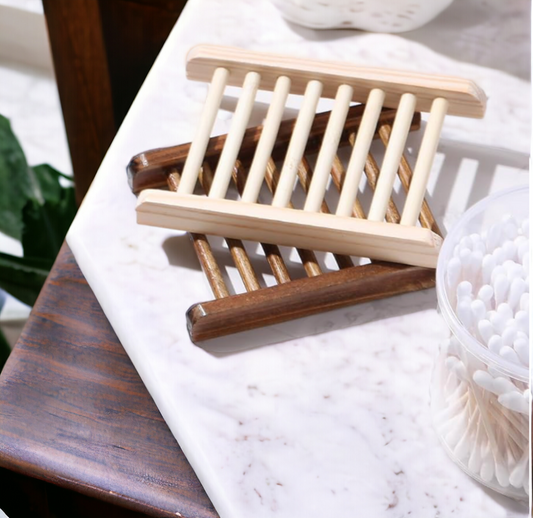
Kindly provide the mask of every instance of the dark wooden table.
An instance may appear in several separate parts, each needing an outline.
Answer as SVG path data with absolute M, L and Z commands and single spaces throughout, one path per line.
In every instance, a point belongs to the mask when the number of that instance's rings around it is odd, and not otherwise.
M 33 477 L 124 507 L 154 516 L 213 517 L 217 514 L 117 338 L 77 265 L 69 248 L 64 245 L 24 330 L 0 377 L 0 466 Z

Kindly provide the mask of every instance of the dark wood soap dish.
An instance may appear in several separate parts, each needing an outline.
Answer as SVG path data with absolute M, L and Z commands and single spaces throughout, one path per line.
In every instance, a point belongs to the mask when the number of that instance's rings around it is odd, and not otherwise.
M 282 341 L 284 335 L 277 332 L 268 333 L 268 329 L 276 329 L 280 324 L 357 304 L 424 289 L 434 286 L 434 269 L 380 261 L 359 265 L 357 259 L 344 255 L 334 254 L 337 271 L 327 270 L 313 251 L 298 249 L 303 277 L 294 274 L 292 266 L 288 267 L 287 254 L 274 244 L 260 244 L 276 285 L 265 286 L 241 240 L 226 238 L 227 250 L 215 250 L 207 235 L 190 233 L 194 249 L 213 293 L 214 300 L 193 304 L 187 312 L 187 325 L 191 341 L 212 351 L 226 352 L 264 343 Z M 136 195 L 145 189 L 177 190 L 182 169 L 191 144 L 177 146 L 146 151 L 133 157 L 127 168 L 132 190 Z M 340 140 L 339 154 L 335 157 L 331 171 L 331 186 L 328 192 L 339 193 L 342 188 L 346 169 L 340 157 L 343 147 L 351 149 L 364 111 L 364 105 L 350 107 Z M 330 111 L 315 116 L 302 160 L 298 168 L 298 180 L 302 191 L 307 193 L 313 173 L 312 163 L 320 148 Z M 243 192 L 247 175 L 262 128 L 258 126 L 246 130 L 237 160 L 234 165 L 232 179 L 236 197 Z M 280 176 L 275 162 L 284 157 L 295 125 L 294 119 L 282 122 L 267 168 L 263 187 L 268 197 L 275 191 Z M 210 138 L 199 179 L 203 193 L 208 193 L 227 134 Z M 387 147 L 396 110 L 386 108 L 381 111 L 374 138 Z M 225 254 L 224 263 L 231 256 L 246 291 L 235 295 L 220 265 L 220 253 Z M 372 151 L 368 154 L 364 170 L 367 184 L 373 191 L 380 173 L 379 167 Z M 425 199 L 419 217 L 420 226 L 441 234 Z M 412 171 L 404 154 L 397 173 L 404 192 L 409 190 Z M 386 222 L 399 224 L 401 218 L 391 195 L 385 217 Z M 353 207 L 353 218 L 365 218 L 365 209 L 358 198 Z M 411 124 L 411 132 L 420 128 L 420 114 L 416 113 Z M 324 200 L 320 212 L 330 212 Z M 262 328 L 267 331 L 259 338 L 256 332 Z

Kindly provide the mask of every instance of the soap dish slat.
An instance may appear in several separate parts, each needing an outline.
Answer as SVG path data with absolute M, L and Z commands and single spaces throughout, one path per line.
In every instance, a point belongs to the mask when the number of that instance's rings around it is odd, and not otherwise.
M 246 286 L 246 293 L 233 294 L 225 279 L 220 264 L 221 250 L 213 252 L 208 236 L 192 233 L 191 238 L 200 263 L 216 300 L 194 303 L 187 312 L 187 326 L 192 342 L 214 351 L 226 351 L 252 344 L 267 343 L 281 339 L 276 329 L 280 324 L 361 303 L 428 288 L 434 287 L 434 270 L 430 268 L 378 261 L 356 266 L 351 256 L 335 255 L 338 271 L 324 271 L 312 250 L 297 250 L 306 277 L 292 279 L 285 261 L 276 245 L 262 244 L 266 260 L 276 281 L 276 285 L 255 287 L 245 280 L 244 275 L 259 276 L 253 272 L 253 265 L 242 243 L 237 240 L 229 240 L 224 263 L 230 256 Z M 147 151 L 132 158 L 127 168 L 132 190 L 138 194 L 145 189 L 178 190 L 181 171 L 189 150 L 189 144 Z M 308 189 L 312 174 L 310 162 L 320 148 L 322 138 L 330 113 L 326 112 L 315 116 L 303 158 L 298 170 L 298 181 L 304 191 Z M 232 175 L 232 186 L 241 194 L 261 130 L 260 126 L 247 129 Z M 265 177 L 265 182 L 271 192 L 275 191 L 280 176 L 275 162 L 283 157 L 289 142 L 295 120 L 286 120 L 281 123 L 280 130 Z M 205 194 L 209 190 L 212 174 L 226 139 L 226 134 L 210 138 L 198 183 Z M 338 149 L 352 147 L 364 109 L 363 105 L 350 108 Z M 395 115 L 395 110 L 385 108 L 380 115 L 374 138 L 386 147 Z M 378 164 L 370 152 L 365 167 L 365 174 L 370 188 L 374 189 L 379 175 Z M 421 226 L 440 234 L 437 224 L 425 200 L 420 215 Z M 331 172 L 332 182 L 336 191 L 340 191 L 345 171 L 343 163 L 336 156 Z M 412 174 L 407 158 L 403 155 L 398 174 L 406 191 Z M 398 215 L 391 196 L 385 218 L 389 223 L 398 223 Z M 357 199 L 352 212 L 354 217 L 365 218 L 363 208 Z M 417 130 L 420 126 L 420 113 L 415 113 L 410 130 Z M 257 339 L 259 329 L 264 329 L 261 339 Z

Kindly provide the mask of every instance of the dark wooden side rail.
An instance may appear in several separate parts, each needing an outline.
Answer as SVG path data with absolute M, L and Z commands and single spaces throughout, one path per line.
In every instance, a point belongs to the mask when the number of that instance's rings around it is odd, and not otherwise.
M 0 377 L 0 466 L 33 477 L 124 507 L 153 516 L 165 517 L 214 518 L 217 514 L 117 338 L 77 265 L 68 247 L 64 245 L 26 326 Z

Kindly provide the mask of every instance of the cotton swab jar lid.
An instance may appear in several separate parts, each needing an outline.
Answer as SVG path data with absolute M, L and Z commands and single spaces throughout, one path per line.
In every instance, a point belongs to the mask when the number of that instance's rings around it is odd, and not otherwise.
M 518 500 L 527 501 L 530 492 L 529 431 L 529 418 L 531 411 L 531 399 L 529 383 L 529 187 L 518 187 L 495 194 L 479 202 L 465 213 L 446 237 L 439 256 L 436 275 L 436 286 L 439 309 L 450 330 L 450 338 L 441 344 L 432 379 L 431 396 L 434 425 L 441 441 L 451 458 L 471 476 L 488 487 Z
M 501 222 L 505 215 L 512 214 L 514 221 L 526 221 L 529 216 L 529 187 L 521 186 L 501 191 L 482 200 L 466 211 L 445 239 L 439 256 L 436 273 L 436 289 L 439 308 L 443 318 L 454 335 L 469 352 L 488 365 L 495 367 L 504 374 L 525 383 L 529 383 L 529 368 L 525 365 L 515 363 L 496 353 L 467 330 L 456 309 L 456 293 L 450 293 L 449 268 L 455 266 L 453 259 L 455 247 L 464 239 L 469 239 L 472 234 L 477 234 L 481 236 L 484 230 L 490 232 L 494 225 Z M 485 293 L 494 300 L 496 293 L 488 293 L 491 289 L 491 284 L 481 281 L 482 285 L 478 293 L 478 298 L 483 298 Z M 483 260 L 491 257 L 498 256 L 499 246 L 494 246 L 491 254 L 482 254 L 481 259 L 481 275 L 483 275 Z M 505 271 L 505 258 L 502 265 L 495 264 L 492 269 L 492 274 Z M 496 279 L 492 289 L 496 291 L 504 277 Z M 508 282 L 507 293 L 512 284 Z M 506 302 L 498 300 L 499 306 Z M 493 319 L 497 322 L 498 318 L 495 314 Z M 493 237 L 489 235 L 485 238 L 489 240 Z

